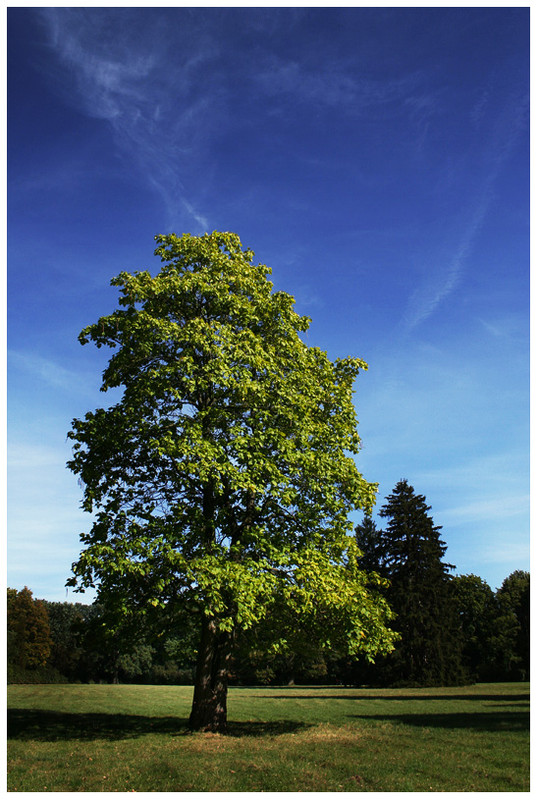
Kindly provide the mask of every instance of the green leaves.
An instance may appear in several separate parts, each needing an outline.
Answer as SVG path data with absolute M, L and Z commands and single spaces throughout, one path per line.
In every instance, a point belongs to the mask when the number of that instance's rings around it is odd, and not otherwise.
M 294 312 L 294 299 L 285 292 L 274 292 L 266 265 L 254 265 L 252 251 L 244 250 L 236 234 L 216 232 L 199 237 L 168 235 L 155 237 L 162 268 L 154 278 L 149 272 L 121 273 L 111 282 L 120 290 L 119 308 L 82 332 L 79 341 L 112 348 L 114 352 L 103 375 L 102 390 L 123 386 L 122 400 L 110 408 L 96 410 L 73 422 L 74 455 L 69 465 L 85 486 L 83 508 L 98 514 L 92 530 L 82 538 L 86 548 L 74 568 L 80 587 L 99 581 L 101 595 L 124 591 L 131 599 L 131 608 L 152 604 L 193 602 L 225 630 L 257 624 L 271 611 L 276 596 L 311 613 L 317 602 L 332 610 L 328 616 L 349 615 L 349 647 L 365 646 L 364 639 L 388 647 L 387 608 L 372 599 L 342 560 L 349 547 L 349 512 L 357 508 L 370 509 L 377 489 L 360 475 L 353 458 L 360 446 L 352 397 L 354 379 L 366 365 L 360 358 L 344 358 L 333 363 L 322 350 L 306 346 L 299 335 L 307 330 L 310 320 Z M 369 619 L 378 621 L 359 624 L 358 609 L 369 607 Z

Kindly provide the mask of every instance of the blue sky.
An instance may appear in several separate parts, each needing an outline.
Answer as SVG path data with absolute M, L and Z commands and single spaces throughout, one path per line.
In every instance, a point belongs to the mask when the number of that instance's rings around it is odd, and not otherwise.
M 336 356 L 363 357 L 371 367 L 357 379 L 355 396 L 363 449 L 357 461 L 366 479 L 379 482 L 378 510 L 398 480 L 405 478 L 428 500 L 457 574 L 477 573 L 495 589 L 512 570 L 529 568 L 529 8 L 68 8 L 9 8 L 8 14 L 8 585 L 51 600 L 66 600 L 65 582 L 80 549 L 78 536 L 91 522 L 80 510 L 81 489 L 64 464 L 71 454 L 66 435 L 73 419 L 110 400 L 98 390 L 107 353 L 78 345 L 78 331 L 115 307 L 116 293 L 108 283 L 120 270 L 159 269 L 152 238 L 159 232 L 235 231 L 273 271 L 274 285 L 295 295 L 297 310 L 313 319 L 306 341 Z M 68 600 L 92 600 L 69 592 Z

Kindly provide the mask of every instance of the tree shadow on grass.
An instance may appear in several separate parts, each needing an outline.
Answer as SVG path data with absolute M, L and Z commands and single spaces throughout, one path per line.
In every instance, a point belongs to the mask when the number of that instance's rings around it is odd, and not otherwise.
M 380 694 L 357 694 L 339 695 L 331 694 L 303 695 L 290 693 L 279 695 L 258 695 L 258 697 L 266 699 L 315 700 L 323 699 L 328 700 L 355 700 L 365 702 L 372 700 L 382 700 L 399 702 L 404 701 L 423 701 L 438 700 L 448 702 L 452 700 L 478 701 L 490 701 L 500 705 L 502 700 L 504 705 L 511 705 L 512 703 L 524 701 L 530 702 L 530 694 L 472 694 L 410 694 L 406 695 Z
M 351 718 L 367 721 L 374 720 L 424 728 L 436 728 L 459 729 L 494 732 L 522 732 L 530 730 L 530 711 L 522 711 L 500 712 L 437 713 L 419 714 L 394 714 L 350 715 Z
M 13 708 L 8 710 L 7 730 L 8 738 L 23 741 L 63 741 L 74 740 L 85 741 L 101 739 L 112 740 L 137 738 L 149 734 L 158 734 L 172 736 L 188 735 L 192 732 L 188 727 L 188 719 L 175 717 L 152 717 L 122 714 L 90 713 L 75 713 L 30 709 Z M 227 735 L 234 737 L 252 737 L 275 736 L 307 728 L 308 724 L 287 720 L 270 722 L 229 722 Z

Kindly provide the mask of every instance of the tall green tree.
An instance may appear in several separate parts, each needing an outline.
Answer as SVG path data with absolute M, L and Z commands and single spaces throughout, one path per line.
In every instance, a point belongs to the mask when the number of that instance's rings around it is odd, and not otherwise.
M 453 576 L 450 582 L 450 587 L 456 607 L 462 641 L 462 662 L 470 680 L 495 680 L 497 676 L 495 644 L 497 633 L 497 606 L 495 594 L 486 581 L 473 574 Z
M 391 614 L 383 602 L 369 594 L 364 573 L 357 568 L 348 515 L 355 508 L 370 509 L 376 489 L 360 475 L 353 457 L 360 447 L 352 396 L 353 381 L 366 364 L 356 357 L 330 361 L 324 352 L 300 339 L 311 321 L 293 311 L 294 299 L 283 291 L 273 291 L 267 266 L 253 264 L 254 253 L 244 249 L 235 233 L 215 233 L 200 236 L 156 236 L 162 266 L 159 274 L 123 272 L 111 282 L 120 290 L 119 308 L 82 331 L 79 341 L 115 349 L 103 376 L 102 390 L 123 387 L 121 400 L 107 409 L 99 409 L 73 422 L 74 455 L 69 465 L 85 484 L 83 507 L 96 515 L 91 531 L 81 536 L 84 548 L 69 584 L 81 587 L 98 585 L 98 599 L 121 617 L 133 615 L 151 605 L 164 607 L 185 603 L 198 611 L 201 629 L 191 723 L 192 728 L 221 730 L 225 728 L 228 673 L 235 631 L 253 627 L 269 616 L 277 598 L 330 639 L 333 619 L 338 618 L 350 650 L 371 653 L 390 651 L 393 636 L 386 626 Z
M 95 606 L 86 605 L 78 603 L 43 601 L 48 614 L 52 644 L 49 665 L 58 670 L 62 675 L 70 680 L 85 680 L 92 676 L 94 680 L 97 676 L 89 673 L 87 654 L 83 645 L 82 638 L 85 622 L 95 615 L 96 611 Z
M 52 642 L 47 611 L 43 602 L 33 598 L 32 592 L 25 586 L 21 591 L 8 588 L 7 595 L 8 661 L 23 669 L 34 669 L 46 665 L 51 652 Z
M 443 561 L 447 546 L 440 538 L 440 527 L 434 525 L 424 496 L 416 493 L 413 487 L 404 479 L 397 483 L 379 513 L 388 523 L 378 537 L 373 537 L 371 551 L 378 560 L 380 572 L 390 581 L 385 595 L 396 616 L 394 627 L 402 636 L 393 653 L 379 665 L 377 679 L 386 683 L 416 685 L 440 685 L 460 682 L 463 677 L 461 662 L 461 641 L 456 608 L 449 587 L 451 565 Z
M 530 675 L 530 573 L 522 570 L 516 570 L 505 579 L 496 593 L 497 610 L 495 643 L 500 674 L 504 679 L 517 680 L 528 680 Z

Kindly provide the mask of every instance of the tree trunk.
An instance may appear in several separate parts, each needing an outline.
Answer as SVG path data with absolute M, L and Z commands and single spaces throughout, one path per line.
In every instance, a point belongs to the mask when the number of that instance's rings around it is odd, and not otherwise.
M 189 724 L 191 729 L 224 733 L 226 731 L 227 723 L 227 700 L 228 676 L 232 645 L 232 633 L 218 631 L 216 620 L 203 616 L 202 622 L 201 640 L 197 663 L 193 701 Z

